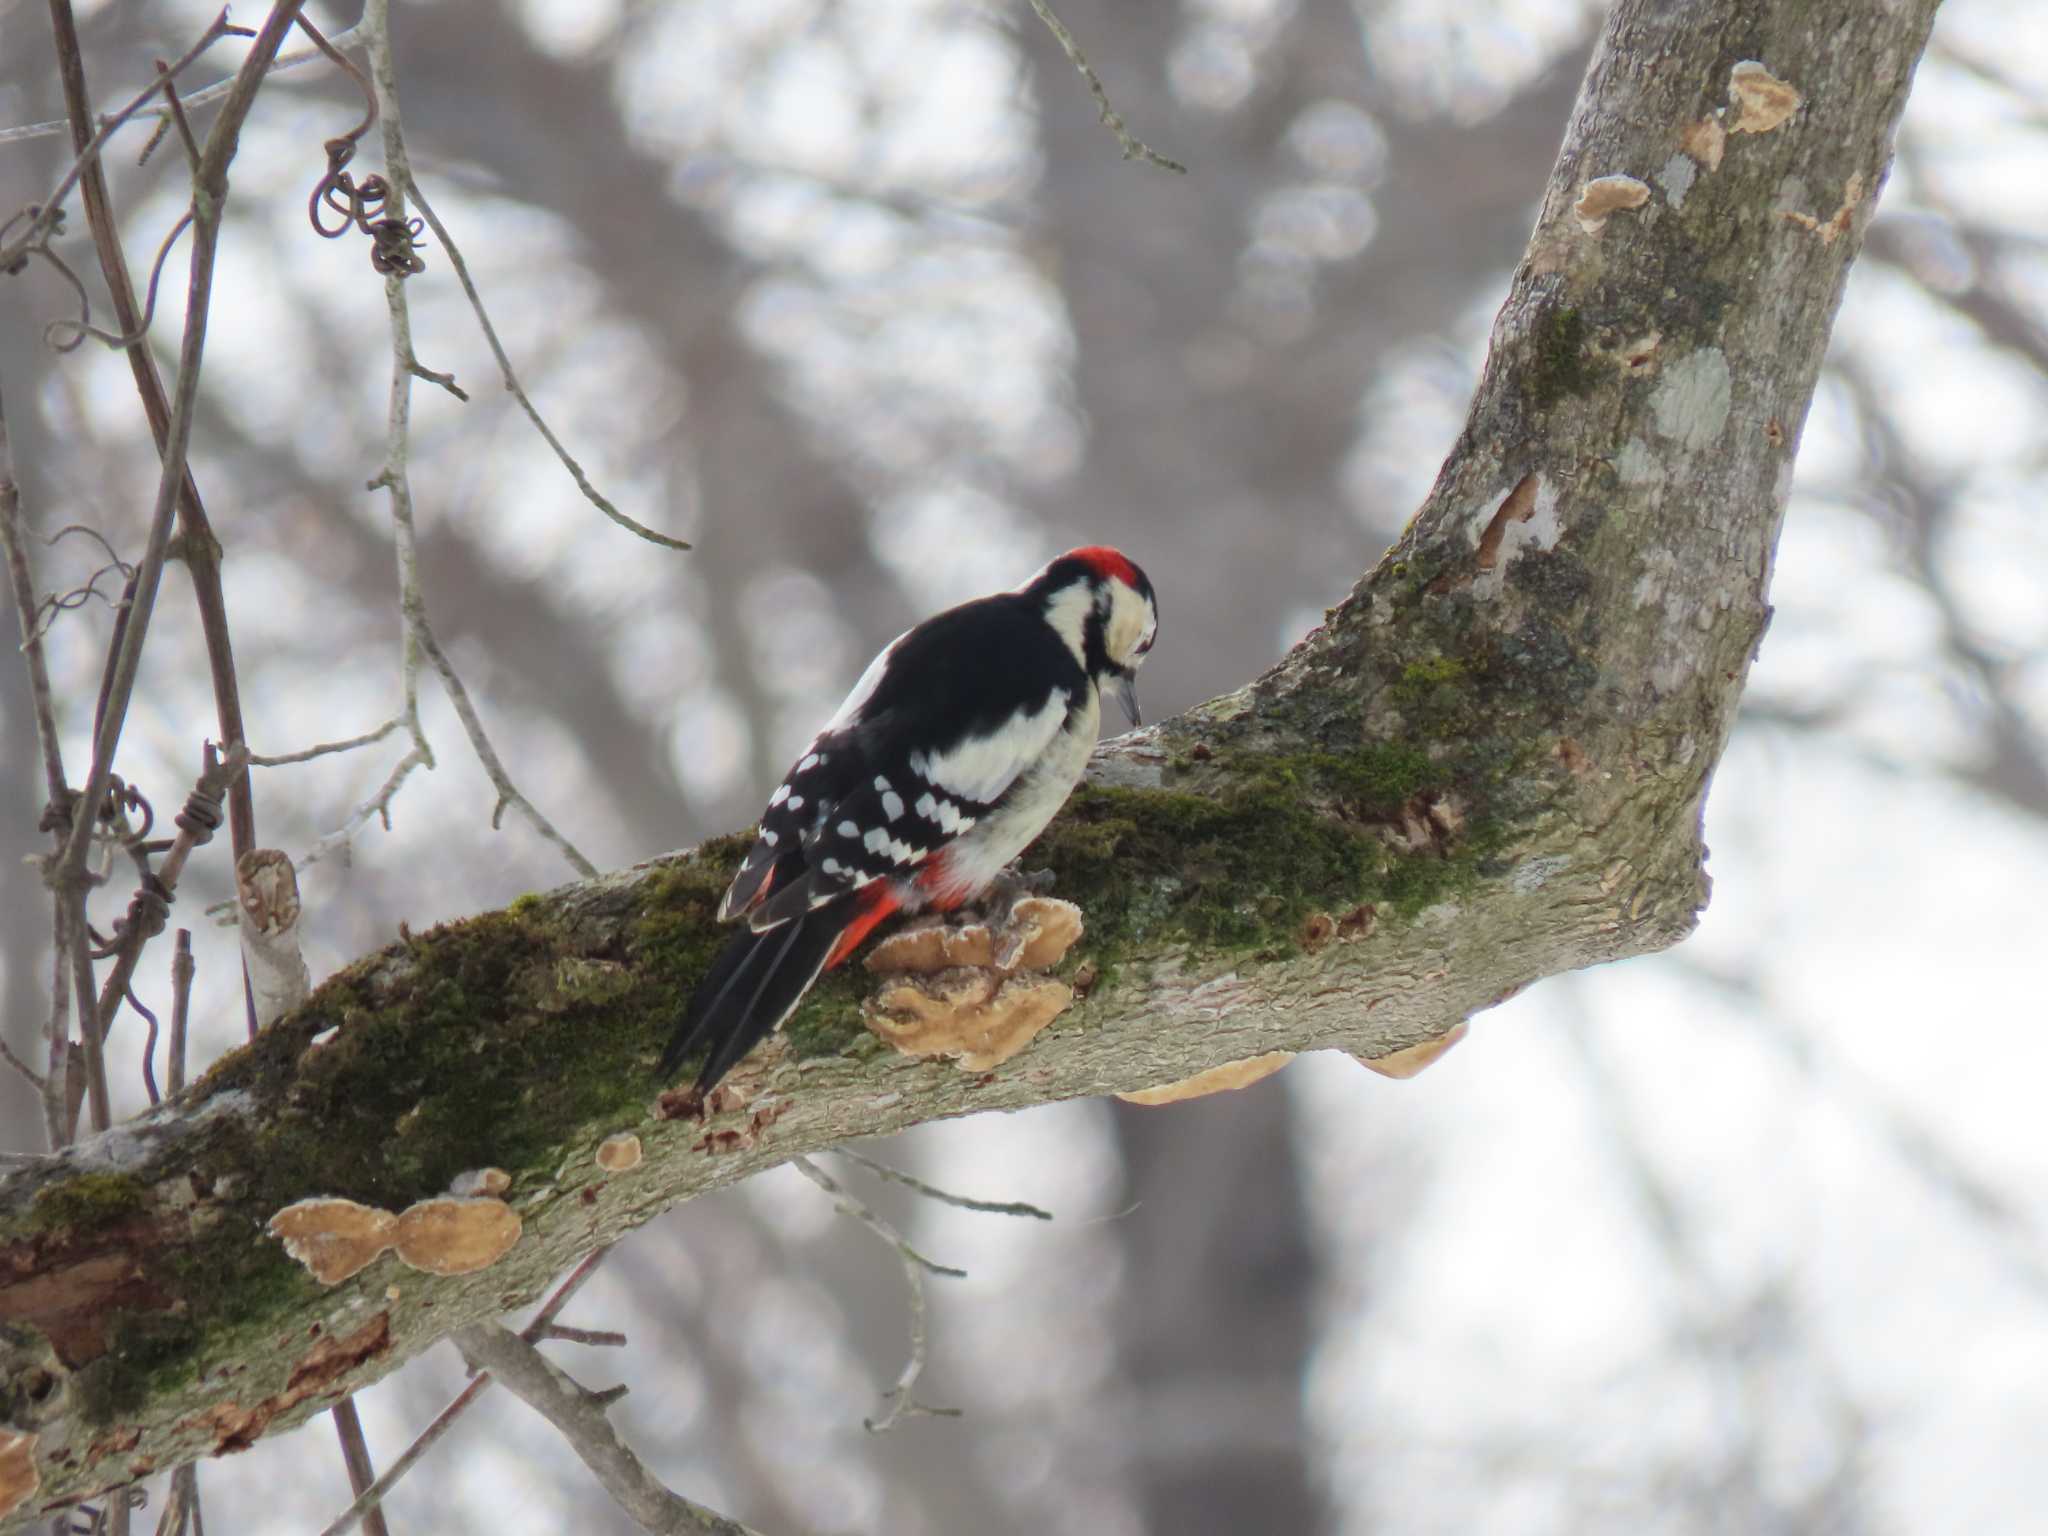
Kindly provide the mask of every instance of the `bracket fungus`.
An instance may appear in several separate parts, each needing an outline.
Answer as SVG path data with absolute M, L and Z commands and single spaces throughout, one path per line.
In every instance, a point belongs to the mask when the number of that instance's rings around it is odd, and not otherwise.
M 506 1203 L 494 1198 L 467 1198 L 450 1196 L 417 1202 L 397 1217 L 394 1245 L 401 1261 L 416 1269 L 445 1277 L 473 1273 L 493 1265 L 516 1244 L 523 1226 L 520 1216 Z
M 333 1286 L 361 1271 L 394 1244 L 397 1219 L 390 1212 L 338 1197 L 317 1197 L 299 1201 L 276 1212 L 267 1223 L 270 1233 L 281 1240 L 288 1254 L 307 1268 L 322 1286 Z
M 1411 1078 L 1432 1064 L 1467 1035 L 1470 1023 L 1462 1020 L 1444 1034 L 1378 1057 L 1355 1057 L 1361 1064 L 1381 1075 L 1397 1079 Z
M 951 1057 L 964 1071 L 985 1071 L 1013 1057 L 1074 1001 L 1071 985 L 1043 973 L 1062 959 L 1085 930 L 1080 909 L 1072 903 L 1049 897 L 1025 896 L 999 917 L 916 925 L 884 940 L 867 960 L 868 969 L 889 979 L 862 1009 L 869 1029 L 898 1050 L 917 1057 Z
M 523 1228 L 519 1215 L 498 1198 L 451 1195 L 417 1202 L 398 1215 L 337 1197 L 315 1197 L 283 1208 L 270 1219 L 267 1230 L 324 1286 L 335 1286 L 359 1272 L 394 1247 L 402 1261 L 414 1269 L 445 1276 L 467 1274 L 495 1264 L 517 1241 Z
M 1742 60 L 1731 68 L 1728 89 L 1729 102 L 1737 111 L 1736 120 L 1727 131 L 1735 133 L 1763 134 L 1778 128 L 1794 114 L 1804 102 L 1801 93 L 1788 83 L 1773 76 L 1760 61 Z
M 595 1162 L 608 1173 L 628 1171 L 639 1166 L 642 1160 L 642 1146 L 638 1136 L 629 1132 L 620 1132 L 607 1137 L 596 1149 Z
M 1602 230 L 1611 214 L 1641 207 L 1650 199 L 1650 189 L 1642 180 L 1626 175 L 1607 175 L 1589 180 L 1574 206 L 1574 212 L 1583 231 L 1589 235 L 1596 235 Z
M 1157 1106 L 1244 1088 L 1271 1076 L 1294 1059 L 1294 1052 L 1274 1051 L 1211 1068 L 1181 1080 L 1145 1089 L 1118 1093 L 1117 1097 L 1125 1102 L 1147 1106 Z

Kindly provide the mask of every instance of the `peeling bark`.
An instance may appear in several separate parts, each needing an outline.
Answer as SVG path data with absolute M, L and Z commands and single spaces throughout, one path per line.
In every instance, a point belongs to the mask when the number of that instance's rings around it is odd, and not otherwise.
M 1032 855 L 1086 914 L 1087 934 L 1063 965 L 1080 999 L 1019 1056 L 984 1074 L 903 1058 L 861 1030 L 865 974 L 836 975 L 740 1074 L 709 1125 L 661 1117 L 651 1067 L 676 1011 L 719 941 L 710 913 L 743 843 L 735 837 L 436 930 L 359 961 L 183 1094 L 127 1125 L 0 1179 L 0 1428 L 23 1499 L 0 1532 L 134 1476 L 285 1429 L 461 1328 L 533 1298 L 556 1272 L 670 1205 L 801 1153 L 946 1115 L 1151 1087 L 1267 1053 L 1333 1048 L 1381 1062 L 1446 1037 L 1474 1013 L 1541 976 L 1676 943 L 1706 900 L 1700 809 L 1769 610 L 1765 597 L 1795 451 L 1846 272 L 1860 246 L 1934 2 L 1663 6 L 1632 0 L 1611 13 L 1460 441 L 1402 540 L 1284 663 L 1249 686 L 1099 751 L 1086 786 Z M 481 1272 L 423 1275 L 384 1257 L 324 1288 L 264 1228 L 285 1207 L 319 1197 L 402 1211 L 482 1167 L 505 1170 L 517 1240 Z M 1590 234 L 1578 211 L 1587 186 L 1622 176 L 1652 190 Z M 643 1157 L 632 1178 L 612 1178 L 597 1149 L 630 1133 Z

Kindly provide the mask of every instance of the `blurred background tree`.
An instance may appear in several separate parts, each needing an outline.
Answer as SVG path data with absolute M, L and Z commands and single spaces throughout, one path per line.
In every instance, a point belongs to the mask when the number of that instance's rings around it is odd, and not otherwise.
M 1049 1229 L 903 1201 L 889 1205 L 922 1248 L 972 1274 L 936 1294 L 928 1397 L 969 1413 L 868 1438 L 859 1421 L 899 1363 L 905 1321 L 897 1263 L 786 1169 L 670 1214 L 620 1251 L 584 1295 L 636 1347 L 576 1367 L 633 1385 L 615 1418 L 669 1482 L 765 1531 L 794 1532 L 1902 1531 L 2023 1529 L 2047 1493 L 2048 1355 L 2034 953 L 2048 881 L 2048 567 L 2035 536 L 2048 438 L 2048 214 L 2034 189 L 2048 154 L 2048 39 L 2023 0 L 1950 0 L 1920 80 L 1807 437 L 1774 592 L 1779 610 L 1709 811 L 1717 903 L 1681 952 L 1539 987 L 1412 1088 L 1314 1058 L 1245 1093 L 1154 1111 L 1094 1102 L 920 1130 L 882 1154 L 967 1192 L 1051 1206 Z M 1498 0 L 1070 0 L 1062 9 L 1136 132 L 1194 168 L 1190 181 L 1121 162 L 1066 58 L 1026 10 L 927 0 L 755 0 L 748 4 L 433 0 L 394 17 L 414 167 L 458 238 L 537 404 L 611 499 L 697 548 L 666 556 L 597 519 L 506 395 L 438 251 L 411 290 L 419 355 L 473 393 L 418 396 L 413 466 L 423 577 L 438 629 L 529 796 L 602 868 L 738 826 L 870 653 L 916 614 L 1002 584 L 1073 541 L 1116 542 L 1145 563 L 1165 601 L 1147 708 L 1174 712 L 1275 661 L 1393 538 L 1448 449 L 1585 61 L 1599 8 Z M 314 241 L 302 213 L 321 142 L 357 111 L 347 82 L 313 66 L 269 86 L 237 161 L 194 464 L 221 538 L 254 748 L 274 754 L 377 725 L 394 705 L 397 637 L 387 512 L 371 494 L 385 412 L 384 300 L 356 244 Z M 492 793 L 437 695 L 426 721 L 441 754 L 364 833 L 303 873 L 315 975 L 395 933 L 569 877 L 557 854 L 514 820 L 491 832 Z M 36 267 L 0 307 L 0 351 L 18 474 L 45 530 L 83 522 L 132 547 L 157 475 L 121 358 L 42 344 L 71 295 Z M 393 1530 L 627 1529 L 555 1438 L 509 1399 L 489 1403 L 390 1499 Z M 137 778 L 182 787 L 212 711 L 181 577 L 171 577 L 128 742 Z M 217 1523 L 315 1530 L 348 1501 L 329 1430 L 204 1469 Z M 376 788 L 404 750 L 396 741 L 258 778 L 264 842 L 311 849 Z M 103 98 L 184 49 L 205 5 L 78 7 Z M 0 903 L 0 1032 L 25 1054 L 48 1007 L 47 911 Z M 0 856 L 30 855 L 41 788 L 20 668 L 0 667 Z M 39 7 L 0 0 L 0 124 L 62 117 Z M 363 1396 L 372 1442 L 387 1460 L 461 1383 L 450 1351 Z M 152 250 L 186 195 L 175 154 L 109 161 L 132 252 Z M 67 728 L 82 742 L 111 616 L 87 603 L 50 633 Z M 39 198 L 68 158 L 65 138 L 0 141 L 0 206 Z M 232 937 L 204 930 L 195 1019 L 236 1019 Z M 0 1148 L 39 1145 L 34 1095 L 0 1072 Z M 74 538 L 41 556 L 60 590 L 104 559 Z M 193 866 L 180 919 L 228 893 L 217 859 Z M 140 1102 L 133 1039 L 119 1035 L 117 1112 Z M 165 293 L 154 336 L 173 355 L 181 295 Z

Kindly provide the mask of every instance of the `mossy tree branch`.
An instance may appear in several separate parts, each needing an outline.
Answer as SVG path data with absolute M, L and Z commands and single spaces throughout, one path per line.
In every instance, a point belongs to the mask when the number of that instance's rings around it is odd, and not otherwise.
M 1767 615 L 1768 575 L 1796 447 L 1846 272 L 1859 247 L 1935 3 L 1623 2 L 1594 58 L 1528 252 L 1513 281 L 1466 430 L 1403 539 L 1283 664 L 1243 689 L 1101 751 L 1085 787 L 1032 856 L 1086 912 L 1090 931 L 1066 964 L 1094 967 L 1093 990 L 1020 1056 L 987 1074 L 898 1057 L 860 1027 L 858 967 L 821 988 L 796 1019 L 786 1054 L 756 1059 L 753 1103 L 705 1123 L 657 1119 L 652 1064 L 661 1040 L 720 937 L 710 912 L 741 845 L 733 838 L 448 926 L 365 958 L 161 1110 L 0 1181 L 0 1425 L 30 1436 L 39 1484 L 0 1529 L 156 1467 L 249 1444 L 377 1378 L 446 1333 L 533 1298 L 556 1272 L 671 1204 L 798 1154 L 944 1116 L 1152 1085 L 1266 1051 L 1336 1048 L 1375 1058 L 1431 1039 L 1530 980 L 1677 942 L 1705 900 L 1700 809 Z M 507 1255 L 479 1273 L 436 1278 L 385 1259 L 325 1289 L 263 1233 L 274 1212 L 308 1196 L 343 1196 L 395 1212 L 480 1167 L 505 1169 L 524 1230 Z M 641 1138 L 638 1166 L 606 1172 L 593 1150 L 622 1130 Z

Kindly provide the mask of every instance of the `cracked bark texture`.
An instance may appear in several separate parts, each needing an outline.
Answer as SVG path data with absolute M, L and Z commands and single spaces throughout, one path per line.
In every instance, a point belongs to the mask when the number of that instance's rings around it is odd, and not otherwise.
M 1768 613 L 1771 557 L 1830 323 L 1876 196 L 1934 3 L 1746 4 L 1620 4 L 1608 18 L 1462 437 L 1403 537 L 1316 632 L 1269 674 L 1176 720 L 1104 745 L 1083 788 L 1033 856 L 1088 913 L 1090 931 L 1066 962 L 1098 973 L 1089 994 L 1021 1055 L 989 1074 L 895 1056 L 859 1026 L 859 971 L 830 980 L 740 1076 L 752 1102 L 705 1124 L 656 1119 L 651 1065 L 673 1014 L 719 940 L 709 913 L 741 845 L 737 838 L 517 903 L 367 956 L 172 1103 L 0 1181 L 0 1425 L 27 1442 L 39 1486 L 0 1518 L 2 1531 L 147 1471 L 251 1444 L 369 1383 L 448 1333 L 535 1297 L 553 1274 L 669 1205 L 803 1152 L 942 1116 L 1150 1086 L 1265 1051 L 1334 1048 L 1374 1058 L 1426 1041 L 1536 978 L 1676 943 L 1706 900 L 1700 809 Z M 481 1167 L 505 1168 L 524 1232 L 508 1256 L 477 1274 L 436 1278 L 385 1260 L 324 1290 L 263 1234 L 267 1218 L 296 1199 L 338 1195 L 396 1211 Z M 1798 94 L 1798 107 L 1766 131 L 1746 131 L 1729 86 L 1749 63 Z M 1621 175 L 1649 189 L 1590 233 L 1576 208 L 1588 182 Z M 640 1166 L 608 1174 L 594 1149 L 625 1129 L 641 1136 Z

